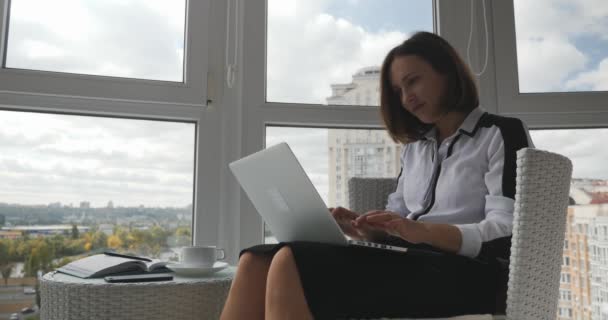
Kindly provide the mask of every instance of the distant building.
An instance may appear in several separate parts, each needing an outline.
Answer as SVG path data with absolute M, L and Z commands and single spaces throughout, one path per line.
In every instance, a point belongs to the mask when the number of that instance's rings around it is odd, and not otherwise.
M 599 205 L 587 205 L 589 211 L 593 212 L 596 216 L 592 220 L 588 227 L 589 247 L 589 261 L 591 272 L 591 297 L 592 319 L 608 319 L 608 233 L 608 204 L 601 204 Z
M 587 192 L 583 189 L 578 187 L 574 187 L 572 183 L 570 190 L 570 194 L 569 192 L 570 197 L 574 202 L 574 204 L 581 205 L 583 205 L 590 204 L 592 200 L 592 196 Z
M 24 235 L 28 235 L 36 237 L 49 236 L 60 234 L 69 233 L 73 230 L 71 225 L 45 225 L 43 226 L 21 226 L 3 227 L 1 231 L 7 231 L 18 232 Z M 79 233 L 90 231 L 90 227 L 86 226 L 77 226 Z
M 22 237 L 22 232 L 18 231 L 10 231 L 0 230 L 0 239 L 16 239 Z
M 80 208 L 83 209 L 90 209 L 91 207 L 90 202 L 86 201 L 82 201 L 81 203 L 80 201 Z
M 400 159 L 401 145 L 394 143 L 384 130 L 350 129 L 328 129 L 329 188 L 328 201 L 330 206 L 348 206 L 348 180 L 352 177 L 397 177 L 401 168 Z M 379 84 L 380 68 L 375 66 L 360 69 L 353 75 L 351 83 L 343 84 L 331 84 L 332 96 L 327 98 L 327 104 L 332 105 L 352 105 L 379 106 Z
M 61 208 L 62 206 L 61 202 L 56 202 L 48 204 L 48 207 L 51 208 Z
M 588 231 L 598 214 L 596 205 L 575 205 L 568 208 L 564 245 L 563 258 L 560 280 L 560 288 L 557 315 L 558 320 L 574 319 L 587 320 L 592 320 L 591 289 L 591 272 L 589 250 L 589 236 Z
M 351 105 L 374 106 L 379 106 L 379 89 L 380 67 L 373 66 L 360 69 L 352 76 L 352 82 L 347 84 L 331 84 L 332 96 L 326 99 L 329 105 Z
M 71 224 L 74 223 L 83 223 L 86 218 L 86 212 L 84 209 L 82 212 L 81 210 L 80 216 L 75 215 L 77 214 L 68 215 L 70 216 L 65 216 L 62 218 L 62 222 Z
M 383 130 L 350 130 L 330 129 L 328 134 L 329 160 L 329 190 L 328 201 L 330 206 L 348 206 L 349 201 L 348 184 L 349 179 L 353 177 L 397 177 L 401 168 L 400 161 L 401 145 L 395 144 L 386 134 Z
M 608 192 L 592 192 L 591 194 L 590 192 L 591 199 L 590 204 L 597 204 L 608 203 Z
M 107 205 L 108 210 L 109 209 L 113 209 L 114 207 L 113 201 L 110 200 Z

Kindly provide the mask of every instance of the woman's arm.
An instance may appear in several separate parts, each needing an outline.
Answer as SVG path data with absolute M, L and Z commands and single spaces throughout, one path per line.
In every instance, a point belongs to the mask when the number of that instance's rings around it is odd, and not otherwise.
M 362 228 L 368 225 L 383 230 L 387 233 L 401 238 L 411 243 L 424 243 L 447 252 L 458 253 L 460 249 L 462 241 L 462 234 L 458 228 L 450 224 L 428 223 L 413 220 L 403 217 L 396 213 L 388 211 L 372 211 L 356 219 L 352 225 L 356 228 Z
M 460 231 L 456 226 L 448 224 L 444 224 L 430 223 L 419 222 L 428 229 L 428 238 L 424 242 L 436 248 L 438 248 L 444 251 L 454 253 L 458 253 L 460 250 L 462 242 L 462 235 Z

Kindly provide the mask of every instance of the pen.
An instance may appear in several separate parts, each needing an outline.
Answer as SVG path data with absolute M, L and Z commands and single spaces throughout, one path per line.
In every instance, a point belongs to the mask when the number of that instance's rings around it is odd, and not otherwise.
M 113 252 L 107 252 L 107 251 L 103 253 L 106 255 L 120 257 L 133 259 L 147 261 L 147 262 L 151 262 L 153 260 L 146 258 L 140 257 L 131 255 L 121 254 Z

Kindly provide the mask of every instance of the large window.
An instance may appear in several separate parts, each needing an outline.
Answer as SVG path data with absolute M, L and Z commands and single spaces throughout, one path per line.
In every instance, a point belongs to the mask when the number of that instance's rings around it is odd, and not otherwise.
M 75 0 L 71 1 L 5 0 L 0 3 L 0 80 L 0 92 L 16 92 L 40 95 L 95 97 L 104 99 L 172 103 L 195 106 L 207 105 L 208 32 L 210 20 L 210 4 L 208 0 L 194 1 L 148 1 L 136 0 L 114 1 Z
M 19 311 L 10 307 L 33 303 L 35 295 L 24 295 L 24 286 L 31 289 L 35 286 L 36 277 L 78 258 L 108 250 L 113 250 L 169 260 L 176 259 L 177 248 L 192 243 L 195 123 L 111 118 L 9 111 L 0 111 L 0 194 L 0 270 L 7 287 L 0 296 L 0 305 L 6 310 Z
M 221 112 L 229 112 L 220 104 L 235 100 L 232 92 L 223 89 L 223 53 L 227 12 L 226 3 L 206 0 L 154 1 L 125 0 L 117 1 L 72 0 L 68 1 L 0 0 L 0 182 L 0 272 L 3 278 L 0 293 L 0 320 L 25 307 L 35 307 L 37 276 L 73 259 L 108 249 L 172 260 L 179 246 L 195 244 L 215 245 L 219 244 L 221 202 L 225 200 L 218 172 L 224 168 L 220 152 Z M 228 254 L 239 251 L 226 245 Z M 208 93 L 208 84 L 214 89 L 212 98 Z

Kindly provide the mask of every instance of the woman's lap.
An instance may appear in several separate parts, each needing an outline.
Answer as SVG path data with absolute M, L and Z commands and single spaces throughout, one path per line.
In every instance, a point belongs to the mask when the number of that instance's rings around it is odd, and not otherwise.
M 273 245 L 261 245 L 242 250 L 253 254 L 274 255 L 282 246 L 289 246 L 293 253 L 308 304 L 316 319 L 359 317 L 438 317 L 465 314 L 495 313 L 497 309 L 495 302 L 498 265 L 451 254 L 412 249 L 405 253 L 355 246 L 342 246 L 305 242 L 292 242 Z

